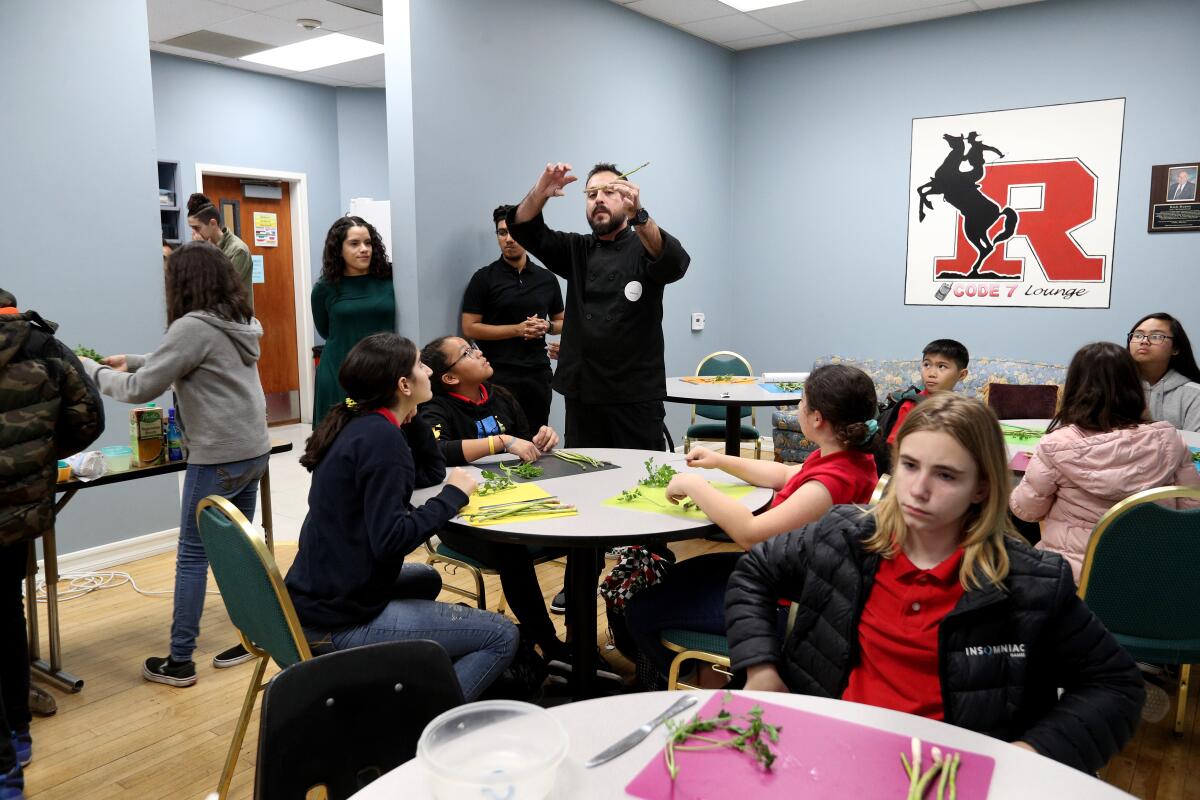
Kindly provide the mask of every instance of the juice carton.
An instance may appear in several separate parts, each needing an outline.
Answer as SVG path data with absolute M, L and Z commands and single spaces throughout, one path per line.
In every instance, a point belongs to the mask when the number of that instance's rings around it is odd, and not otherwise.
M 163 443 L 164 432 L 162 410 L 151 403 L 145 407 L 130 409 L 130 446 L 133 452 L 132 457 L 133 465 L 141 467 L 163 464 L 167 458 Z

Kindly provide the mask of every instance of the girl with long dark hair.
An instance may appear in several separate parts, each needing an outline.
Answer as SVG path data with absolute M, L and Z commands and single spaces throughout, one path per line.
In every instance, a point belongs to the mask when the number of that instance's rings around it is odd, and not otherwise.
M 311 292 L 311 307 L 316 330 L 325 341 L 316 375 L 314 391 L 313 426 L 317 427 L 330 408 L 342 401 L 345 394 L 337 379 L 343 360 L 352 347 L 365 336 L 378 332 L 395 330 L 395 301 L 392 280 L 392 271 L 382 239 L 374 226 L 362 218 L 346 215 L 334 222 L 327 234 L 323 251 L 321 276 Z
M 263 328 L 252 314 L 242 285 L 227 257 L 213 244 L 198 241 L 181 245 L 168 259 L 164 269 L 168 328 L 157 349 L 146 355 L 118 355 L 105 358 L 102 364 L 82 358 L 85 369 L 103 393 L 125 403 L 139 404 L 156 399 L 173 386 L 177 399 L 177 418 L 187 453 L 187 468 L 183 491 L 169 656 L 145 659 L 142 672 L 145 679 L 178 687 L 193 685 L 197 679 L 193 657 L 204 603 L 208 565 L 196 522 L 195 507 L 203 497 L 215 494 L 229 499 L 249 520 L 254 518 L 259 481 L 267 466 L 270 447 L 267 430 L 265 400 L 257 369 Z
M 1092 530 L 1103 514 L 1117 502 L 1137 492 L 1165 485 L 1200 485 L 1189 450 L 1170 421 L 1149 422 L 1136 362 L 1126 349 L 1110 342 L 1088 343 L 1075 354 L 1068 368 L 1060 409 L 1036 447 L 1019 486 L 1013 491 L 1010 502 L 1013 513 L 1023 521 L 1042 521 L 1039 547 L 1061 553 L 1070 564 L 1078 582 Z
M 859 369 L 843 365 L 825 365 L 813 371 L 806 382 L 798 415 L 803 433 L 819 447 L 803 464 L 794 466 L 718 453 L 699 446 L 686 455 L 688 465 L 711 469 L 716 468 L 752 484 L 776 490 L 770 509 L 756 516 L 740 502 L 717 491 L 698 473 L 677 474 L 667 487 L 667 499 L 675 504 L 687 496 L 743 549 L 822 517 L 833 505 L 868 502 L 878 479 L 871 449 L 877 435 L 875 386 L 869 376 Z M 679 628 L 715 634 L 725 633 L 724 587 L 742 552 L 705 554 L 679 563 L 664 581 L 635 596 L 627 609 L 628 627 L 639 650 L 665 675 L 674 655 L 659 643 L 662 629 Z
M 1145 316 L 1127 334 L 1128 350 L 1137 364 L 1151 419 L 1167 421 L 1182 430 L 1200 432 L 1200 368 L 1197 364 L 1187 335 L 1180 321 L 1163 311 Z
M 423 564 L 404 564 L 404 558 L 458 513 L 477 484 L 463 469 L 454 468 L 447 478 L 444 459 L 429 425 L 417 417 L 417 405 L 430 399 L 429 368 L 421 363 L 414 343 L 393 333 L 376 333 L 366 337 L 350 350 L 337 376 L 347 395 L 333 406 L 309 439 L 300 463 L 313 473 L 307 514 L 300 533 L 299 551 L 285 581 L 301 622 L 313 645 L 344 649 L 384 641 L 430 638 L 443 646 L 452 660 L 465 698 L 474 699 L 513 661 L 519 637 L 516 626 L 498 614 L 434 601 L 441 586 L 435 570 Z M 410 503 L 413 490 L 441 483 L 447 481 L 439 493 L 415 509 Z

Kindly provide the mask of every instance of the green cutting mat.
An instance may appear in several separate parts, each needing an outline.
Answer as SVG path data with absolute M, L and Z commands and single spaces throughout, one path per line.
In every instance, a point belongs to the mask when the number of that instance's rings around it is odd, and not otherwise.
M 699 509 L 687 511 L 683 510 L 682 505 L 673 505 L 666 498 L 665 487 L 653 487 L 639 486 L 644 496 L 630 502 L 621 502 L 618 495 L 602 501 L 605 505 L 640 511 L 687 518 L 702 521 L 708 520 L 707 516 Z M 732 498 L 740 498 L 752 491 L 755 487 L 744 484 L 709 482 L 712 487 Z
M 1026 447 L 1032 450 L 1046 433 L 1040 430 L 1008 425 L 1001 425 L 1002 432 L 1006 443 L 1017 446 Z

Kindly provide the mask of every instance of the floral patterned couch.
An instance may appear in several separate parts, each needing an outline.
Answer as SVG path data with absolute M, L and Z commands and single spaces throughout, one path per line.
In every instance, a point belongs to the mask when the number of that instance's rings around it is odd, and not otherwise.
M 1061 386 L 1065 378 L 1066 366 L 1060 365 L 996 358 L 981 357 L 970 360 L 968 378 L 957 387 L 958 392 L 983 400 L 988 383 L 1003 383 L 1025 385 L 1051 384 Z M 878 399 L 882 407 L 889 393 L 921 383 L 919 360 L 862 360 L 838 356 L 828 356 L 814 360 L 813 368 L 827 364 L 843 364 L 857 367 L 865 371 L 875 383 Z M 778 408 L 772 415 L 772 435 L 775 461 L 802 462 L 816 447 L 801 433 L 795 406 Z

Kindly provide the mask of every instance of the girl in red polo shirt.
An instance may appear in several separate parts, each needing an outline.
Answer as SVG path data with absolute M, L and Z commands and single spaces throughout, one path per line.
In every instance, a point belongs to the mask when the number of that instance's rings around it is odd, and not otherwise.
M 730 579 L 725 600 L 732 667 L 747 672 L 746 689 L 799 692 L 871 704 L 938 719 L 1005 740 L 1084 770 L 1096 771 L 1132 737 L 1145 695 L 1133 661 L 1076 595 L 1071 569 L 1060 556 L 1030 547 L 1013 532 L 1007 509 L 1011 479 L 1003 438 L 993 412 L 976 400 L 941 392 L 917 405 L 901 426 L 893 452 L 894 474 L 885 497 L 872 509 L 837 508 L 813 524 L 757 545 L 741 560 Z M 782 642 L 777 634 L 777 601 L 788 597 L 798 606 L 795 625 Z
M 813 371 L 806 382 L 798 414 L 803 434 L 819 446 L 802 465 L 788 465 L 722 454 L 697 447 L 686 455 L 689 466 L 720 469 L 751 484 L 776 490 L 770 509 L 756 516 L 740 502 L 714 489 L 701 474 L 676 474 L 667 488 L 667 499 L 676 504 L 687 496 L 743 549 L 817 519 L 837 504 L 868 503 L 878 479 L 873 456 L 869 453 L 877 431 L 875 386 L 868 375 L 855 367 L 828 364 Z M 724 551 L 682 561 L 664 581 L 635 596 L 627 608 L 627 625 L 639 649 L 664 676 L 674 655 L 660 644 L 660 632 L 671 627 L 716 634 L 725 634 L 724 587 L 741 553 Z

